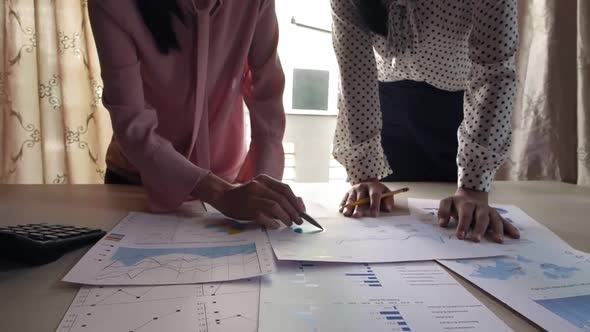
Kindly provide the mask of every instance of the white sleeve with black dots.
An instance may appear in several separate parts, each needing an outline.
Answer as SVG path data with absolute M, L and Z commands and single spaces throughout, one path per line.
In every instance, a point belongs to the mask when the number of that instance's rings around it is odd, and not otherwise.
M 517 44 L 516 0 L 481 1 L 473 0 L 473 27 L 468 39 L 471 68 L 465 93 L 464 104 L 464 120 L 458 131 L 459 148 L 457 160 L 459 168 L 458 186 L 480 191 L 489 191 L 497 170 L 504 160 L 511 143 L 511 119 L 516 88 L 516 77 L 514 60 Z
M 380 179 L 390 174 L 391 172 L 381 144 L 381 134 L 382 122 L 378 91 L 377 71 L 371 35 L 367 28 L 363 25 L 359 16 L 352 6 L 350 0 L 331 0 L 333 11 L 333 41 L 337 59 L 341 72 L 340 88 L 338 100 L 339 114 L 337 120 L 337 127 L 334 140 L 334 156 L 346 169 L 350 182 L 355 183 L 370 179 Z
M 405 80 L 424 81 L 440 89 L 451 91 L 465 90 L 464 119 L 458 131 L 459 149 L 457 159 L 459 170 L 458 187 L 484 191 L 489 190 L 497 169 L 503 161 L 510 146 L 511 136 L 510 122 L 516 88 L 514 57 L 517 43 L 516 0 L 449 0 L 442 2 L 438 0 L 383 0 L 390 11 L 406 6 L 405 12 L 414 26 L 398 38 L 410 39 L 409 47 L 392 54 L 389 47 L 390 36 L 385 37 L 374 34 L 365 25 L 350 0 L 331 0 L 333 13 L 333 39 L 341 77 L 339 100 L 338 104 L 339 112 L 334 144 L 334 157 L 344 165 L 352 182 L 381 178 L 392 173 L 381 145 L 381 132 L 382 124 L 377 81 L 394 81 Z

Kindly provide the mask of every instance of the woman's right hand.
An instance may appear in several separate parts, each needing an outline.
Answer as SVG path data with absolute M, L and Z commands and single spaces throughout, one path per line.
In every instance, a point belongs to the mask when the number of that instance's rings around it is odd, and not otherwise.
M 378 217 L 380 211 L 386 212 L 390 212 L 393 210 L 394 202 L 393 197 L 389 197 L 381 199 L 381 195 L 390 191 L 388 187 L 376 180 L 371 180 L 354 185 L 349 191 L 348 191 L 342 200 L 339 211 L 348 217 L 360 218 L 366 215 L 367 208 L 366 205 L 361 205 L 354 207 L 343 207 L 358 200 L 366 198 L 370 198 L 370 204 L 368 210 L 370 217 Z
M 275 220 L 278 220 L 289 227 L 294 223 L 303 224 L 300 214 L 306 210 L 301 198 L 296 197 L 289 186 L 267 175 L 260 175 L 246 183 L 235 185 L 230 184 L 211 174 L 199 183 L 195 189 L 198 198 L 210 204 L 226 216 L 236 219 L 253 221 L 272 229 L 280 227 Z

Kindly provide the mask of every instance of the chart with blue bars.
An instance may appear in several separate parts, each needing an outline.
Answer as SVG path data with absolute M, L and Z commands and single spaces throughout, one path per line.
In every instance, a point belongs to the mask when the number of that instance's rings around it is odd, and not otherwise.
M 507 327 L 482 305 L 441 267 L 433 262 L 421 262 L 397 264 L 376 264 L 366 263 L 352 264 L 313 262 L 294 262 L 278 262 L 278 272 L 262 278 L 260 298 L 260 332 L 372 331 L 377 332 L 392 332 L 469 330 L 490 332 L 509 331 Z M 426 288 L 430 291 L 426 292 L 418 290 Z
M 403 317 L 398 309 L 394 306 L 391 310 L 383 311 L 381 311 L 378 313 L 388 321 L 393 321 L 398 325 L 401 330 L 402 331 L 406 332 L 407 331 L 411 331 L 411 329 L 408 324 Z
M 363 264 L 365 271 L 358 272 L 354 273 L 346 273 L 345 276 L 349 277 L 360 284 L 365 285 L 369 287 L 382 287 L 382 285 L 372 268 L 369 264 Z

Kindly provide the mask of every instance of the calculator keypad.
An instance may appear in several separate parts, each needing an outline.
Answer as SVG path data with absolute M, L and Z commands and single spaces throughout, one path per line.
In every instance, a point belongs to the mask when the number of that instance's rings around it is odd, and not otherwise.
M 68 238 L 91 233 L 100 232 L 100 230 L 86 227 L 80 227 L 65 225 L 40 223 L 42 224 L 28 224 L 12 226 L 0 227 L 0 232 L 7 233 L 12 233 L 39 241 L 48 241 Z

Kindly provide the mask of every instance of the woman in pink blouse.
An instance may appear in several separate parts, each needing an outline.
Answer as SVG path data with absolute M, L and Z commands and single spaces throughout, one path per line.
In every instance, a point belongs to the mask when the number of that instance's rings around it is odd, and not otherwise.
M 207 202 L 230 217 L 256 221 L 275 228 L 277 219 L 288 225 L 302 222 L 299 215 L 305 207 L 288 186 L 277 180 L 282 178 L 284 159 L 282 144 L 285 122 L 282 100 L 284 77 L 277 54 L 278 31 L 274 0 L 195 0 L 153 1 L 89 0 L 89 13 L 99 56 L 104 84 L 103 102 L 111 115 L 114 134 L 107 155 L 108 169 L 105 182 L 144 185 L 152 208 L 161 211 L 174 209 L 191 197 Z M 244 101 L 250 111 L 252 134 L 249 150 L 245 147 Z

